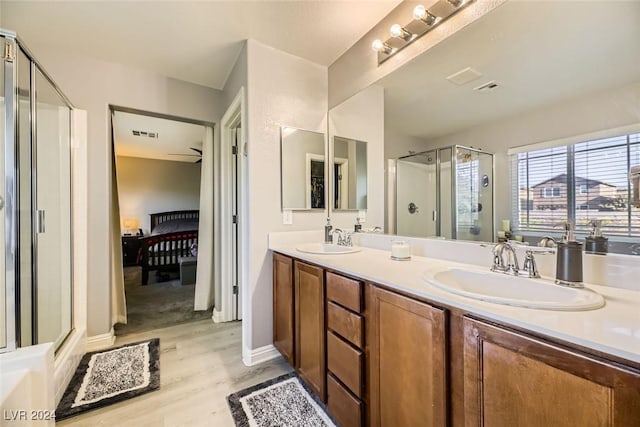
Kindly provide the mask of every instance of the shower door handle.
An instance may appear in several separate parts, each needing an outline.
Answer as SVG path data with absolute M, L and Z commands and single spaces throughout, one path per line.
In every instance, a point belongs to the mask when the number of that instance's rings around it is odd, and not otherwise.
M 39 234 L 45 233 L 45 211 L 43 210 L 37 210 L 36 223 L 36 232 Z
M 5 205 L 4 198 L 0 196 L 0 210 L 2 210 L 3 209 Z
M 434 222 L 437 221 L 437 211 L 435 210 L 433 211 L 432 212 L 432 218 Z

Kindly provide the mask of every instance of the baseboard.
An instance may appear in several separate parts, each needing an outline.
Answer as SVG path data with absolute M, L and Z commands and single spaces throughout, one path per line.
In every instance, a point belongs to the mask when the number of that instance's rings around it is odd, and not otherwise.
M 112 328 L 109 333 L 87 337 L 86 347 L 86 351 L 89 352 L 103 349 L 112 346 L 115 342 L 116 337 L 115 336 L 114 329 Z
M 217 310 L 214 306 L 212 319 L 214 323 L 222 323 L 223 321 L 222 316 L 222 312 Z
M 253 366 L 259 364 L 281 357 L 279 351 L 271 344 L 251 350 L 247 349 L 246 350 L 243 355 L 243 363 L 247 366 Z

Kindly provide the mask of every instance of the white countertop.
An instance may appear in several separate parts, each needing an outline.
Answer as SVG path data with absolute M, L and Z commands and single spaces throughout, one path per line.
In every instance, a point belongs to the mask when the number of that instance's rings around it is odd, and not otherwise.
M 461 309 L 498 322 L 508 324 L 606 353 L 635 362 L 640 364 L 640 292 L 608 286 L 590 285 L 586 286 L 605 297 L 606 303 L 601 309 L 586 311 L 555 311 L 515 307 L 490 303 L 455 295 L 432 286 L 422 279 L 423 272 L 428 269 L 445 269 L 451 267 L 467 267 L 477 269 L 477 266 L 414 255 L 410 261 L 391 261 L 389 251 L 363 247 L 361 252 L 337 255 L 318 255 L 300 252 L 295 249 L 299 244 L 280 239 L 270 238 L 270 249 L 299 259 L 304 260 L 417 296 L 426 298 L 434 302 Z

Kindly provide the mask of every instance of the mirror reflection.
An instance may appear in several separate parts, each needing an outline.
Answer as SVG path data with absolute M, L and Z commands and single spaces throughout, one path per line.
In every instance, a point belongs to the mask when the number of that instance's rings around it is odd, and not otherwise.
M 325 172 L 325 135 L 321 133 L 289 127 L 281 127 L 281 170 L 282 210 L 294 210 L 325 209 L 325 204 L 326 185 Z
M 563 232 L 553 224 L 568 220 L 576 223 L 579 238 L 583 240 L 589 231 L 593 220 L 602 220 L 602 232 L 610 237 L 610 251 L 627 241 L 628 253 L 640 252 L 629 239 L 640 235 L 640 210 L 630 199 L 634 189 L 630 178 L 640 165 L 640 118 L 636 101 L 640 96 L 640 2 L 507 2 L 475 21 L 375 83 L 384 89 L 384 153 L 388 179 L 393 171 L 393 161 L 427 165 L 426 161 L 406 157 L 412 154 L 429 152 L 443 147 L 462 146 L 494 154 L 494 215 L 492 231 L 485 235 L 486 226 L 477 236 L 472 195 L 470 204 L 457 198 L 460 205 L 448 215 L 442 210 L 439 224 L 431 219 L 430 229 L 421 233 L 435 236 L 439 225 L 443 237 L 496 241 L 502 231 L 536 244 L 545 234 L 558 238 Z M 425 185 L 411 185 L 412 197 L 428 199 L 415 204 L 419 212 L 447 196 L 456 199 L 456 187 L 441 181 L 435 194 Z M 401 207 L 406 213 L 409 206 L 398 206 L 393 196 L 393 186 L 386 185 L 386 232 L 412 235 L 401 218 L 395 218 Z M 446 235 L 446 221 L 453 222 L 451 236 Z M 462 224 L 463 212 L 472 213 Z M 477 185 L 483 184 L 481 172 Z M 490 188 L 493 181 L 488 173 Z
M 342 137 L 336 136 L 333 139 L 333 202 L 334 210 L 363 210 L 367 209 L 367 143 L 364 141 L 359 141 Z

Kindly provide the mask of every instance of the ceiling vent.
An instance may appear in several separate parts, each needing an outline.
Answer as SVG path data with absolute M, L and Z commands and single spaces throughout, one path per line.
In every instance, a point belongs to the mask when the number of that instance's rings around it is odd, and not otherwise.
M 158 133 L 156 132 L 141 131 L 137 130 L 132 130 L 132 134 L 135 136 L 145 137 L 157 139 L 158 137 Z
M 445 78 L 455 84 L 461 86 L 474 80 L 478 79 L 482 77 L 482 73 L 470 67 L 468 67 L 455 73 Z
M 474 88 L 474 90 L 481 92 L 490 92 L 494 90 L 499 87 L 498 83 L 494 81 L 491 81 Z

